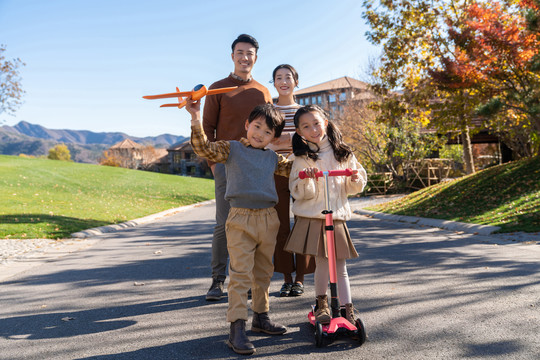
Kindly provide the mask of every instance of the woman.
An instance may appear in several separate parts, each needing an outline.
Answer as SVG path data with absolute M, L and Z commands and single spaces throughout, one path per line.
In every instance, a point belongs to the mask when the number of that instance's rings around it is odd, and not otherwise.
M 315 263 L 314 258 L 308 255 L 294 254 L 284 251 L 283 248 L 288 238 L 290 231 L 290 195 L 288 178 L 275 175 L 276 190 L 280 201 L 275 207 L 278 213 L 280 224 L 274 255 L 274 271 L 284 274 L 284 283 L 280 291 L 280 296 L 301 296 L 304 292 L 304 275 L 315 272 Z M 284 116 L 286 123 L 281 136 L 268 147 L 285 156 L 292 154 L 292 137 L 295 132 L 294 115 L 300 106 L 295 101 L 293 93 L 298 84 L 298 74 L 292 65 L 283 64 L 276 67 L 273 72 L 273 83 L 279 95 L 277 101 L 274 105 Z M 294 282 L 292 275 L 296 271 Z

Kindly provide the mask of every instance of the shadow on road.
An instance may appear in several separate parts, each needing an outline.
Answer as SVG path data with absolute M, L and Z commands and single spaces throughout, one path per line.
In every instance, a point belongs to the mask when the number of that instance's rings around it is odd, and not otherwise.
M 312 275 L 306 277 L 306 295 L 298 298 L 277 299 L 271 288 L 271 308 L 277 320 L 287 324 L 291 331 L 283 336 L 261 336 L 250 332 L 249 336 L 258 350 L 254 357 L 272 356 L 298 358 L 311 356 L 361 358 L 361 354 L 386 354 L 389 359 L 405 350 L 415 354 L 438 354 L 437 346 L 444 346 L 448 358 L 488 356 L 517 356 L 531 347 L 510 334 L 525 325 L 532 329 L 536 314 L 528 314 L 530 322 L 513 321 L 530 306 L 533 311 L 537 303 L 528 304 L 529 292 L 534 293 L 534 301 L 538 302 L 536 289 L 540 283 L 540 263 L 534 258 L 513 258 L 506 256 L 493 244 L 482 243 L 482 237 L 454 233 L 433 228 L 421 230 L 401 224 L 354 217 L 348 226 L 360 257 L 347 262 L 353 300 L 366 324 L 370 341 L 357 351 L 357 344 L 349 339 L 339 340 L 323 348 L 315 348 L 313 330 L 307 321 L 307 313 L 314 298 Z M 193 221 L 186 224 L 156 223 L 103 236 L 100 245 L 64 258 L 59 271 L 22 277 L 4 284 L 20 287 L 61 284 L 63 288 L 83 289 L 96 302 L 83 305 L 101 304 L 97 308 L 62 312 L 56 311 L 6 317 L 0 320 L 0 337 L 10 340 L 65 339 L 82 335 L 100 333 L 127 328 L 159 327 L 175 334 L 164 346 L 157 342 L 144 342 L 140 349 L 116 347 L 118 353 L 88 357 L 83 359 L 155 359 L 184 358 L 203 359 L 234 358 L 226 346 L 225 299 L 218 303 L 207 302 L 204 297 L 209 281 L 210 247 L 214 221 Z M 167 319 L 174 314 L 174 329 L 167 324 L 155 324 L 143 315 L 162 314 L 151 318 Z M 73 264 L 93 257 L 100 258 L 100 266 L 77 267 Z M 14 303 L 24 300 L 14 291 L 2 295 Z M 128 299 L 129 304 L 104 303 L 112 294 L 117 301 Z M 148 298 L 157 294 L 174 297 L 148 302 Z M 200 323 L 195 331 L 190 325 L 191 318 L 196 316 Z M 278 290 L 282 280 L 281 273 L 273 277 Z M 186 332 L 183 341 L 177 341 L 176 334 L 178 330 Z M 500 323 L 514 328 L 501 329 Z M 147 284 L 138 288 L 135 283 Z

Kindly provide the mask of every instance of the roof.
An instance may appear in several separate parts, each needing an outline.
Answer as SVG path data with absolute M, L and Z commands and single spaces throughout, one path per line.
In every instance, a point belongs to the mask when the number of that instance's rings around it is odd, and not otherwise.
M 164 164 L 168 163 L 168 153 L 167 149 L 161 148 L 156 148 L 155 150 L 154 148 L 155 156 L 155 157 L 151 162 L 155 164 L 160 164 L 158 163 Z
M 170 146 L 167 150 L 168 151 L 192 151 L 192 147 L 190 141 L 190 139 L 188 139 L 182 142 L 176 143 Z
M 333 80 L 332 80 L 300 90 L 293 94 L 297 96 L 299 95 L 308 94 L 326 91 L 334 91 L 340 89 L 349 88 L 353 88 L 365 90 L 368 90 L 368 84 L 364 82 L 346 76 Z
M 122 141 L 117 143 L 114 145 L 109 148 L 111 149 L 139 149 L 144 147 L 130 139 L 127 138 Z

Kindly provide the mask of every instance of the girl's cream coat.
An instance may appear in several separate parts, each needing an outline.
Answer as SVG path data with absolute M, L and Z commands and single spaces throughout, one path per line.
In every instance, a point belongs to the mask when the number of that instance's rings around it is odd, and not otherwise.
M 302 179 L 299 178 L 299 172 L 306 168 L 315 167 L 323 171 L 329 170 L 354 169 L 358 169 L 359 178 L 358 182 L 353 182 L 350 177 L 338 176 L 340 177 L 329 177 L 330 208 L 333 212 L 333 218 L 337 220 L 349 220 L 351 217 L 351 209 L 346 196 L 361 193 L 367 182 L 367 176 L 366 172 L 362 166 L 353 155 L 347 161 L 340 163 L 335 159 L 332 148 L 326 136 L 319 145 L 320 146 L 319 157 L 317 161 L 313 161 L 305 156 L 295 158 L 290 175 L 289 182 L 289 187 L 292 195 L 295 200 L 292 206 L 292 212 L 297 216 L 324 219 L 322 210 L 326 209 L 324 179 L 320 178 L 317 180 L 312 178 Z

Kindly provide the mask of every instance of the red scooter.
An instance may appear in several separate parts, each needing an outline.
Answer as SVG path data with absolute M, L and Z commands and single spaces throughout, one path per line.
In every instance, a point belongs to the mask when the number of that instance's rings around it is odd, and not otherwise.
M 334 337 L 341 333 L 350 336 L 355 339 L 362 345 L 366 340 L 367 336 L 364 324 L 359 317 L 356 318 L 355 324 L 351 324 L 345 317 L 345 309 L 340 309 L 337 291 L 337 277 L 334 235 L 333 216 L 333 212 L 330 208 L 328 178 L 330 176 L 350 176 L 354 174 L 351 169 L 342 170 L 320 171 L 315 174 L 316 178 L 325 176 L 325 191 L 326 209 L 321 212 L 325 215 L 325 229 L 327 237 L 328 258 L 329 266 L 331 301 L 331 320 L 329 324 L 324 325 L 315 320 L 315 306 L 312 306 L 312 311 L 307 315 L 310 322 L 315 328 L 315 342 L 317 347 L 322 347 L 324 338 L 327 337 Z M 298 176 L 302 179 L 307 177 L 305 172 L 301 171 Z

